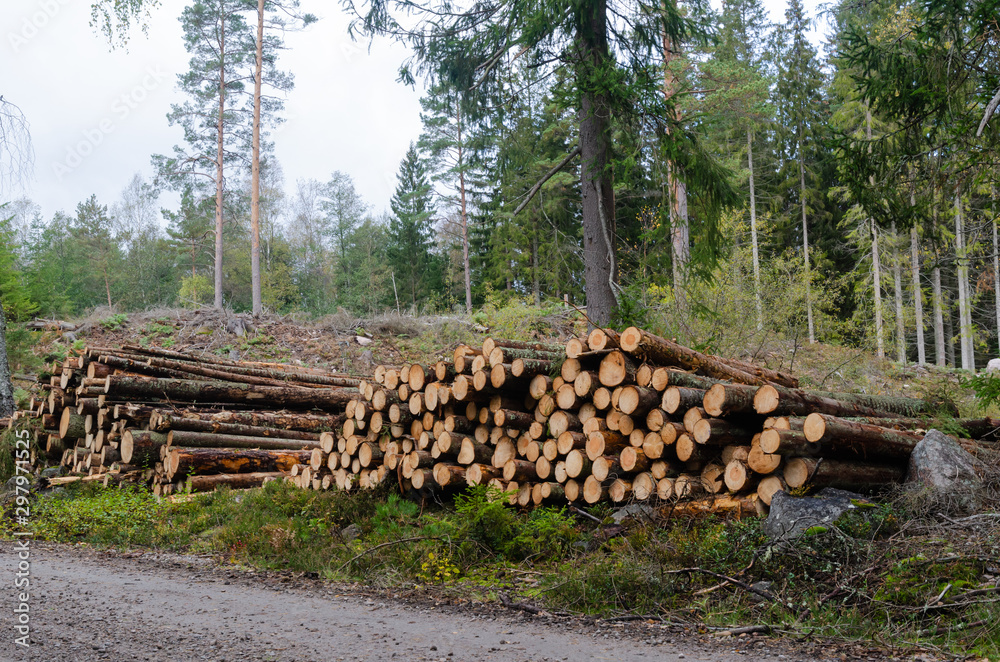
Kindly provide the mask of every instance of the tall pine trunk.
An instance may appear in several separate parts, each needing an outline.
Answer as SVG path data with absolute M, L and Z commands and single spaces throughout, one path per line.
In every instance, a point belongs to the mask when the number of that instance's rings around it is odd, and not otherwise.
M 215 285 L 214 300 L 214 307 L 221 310 L 223 306 L 223 203 L 224 181 L 224 123 L 225 117 L 226 83 L 225 67 L 226 61 L 226 17 L 224 12 L 220 18 L 219 51 L 220 72 L 219 79 L 219 102 L 217 122 L 216 189 L 215 230 L 215 268 L 214 281 Z
M 912 280 L 912 292 L 915 318 L 916 338 L 918 357 L 918 366 L 927 364 L 924 332 L 922 290 L 920 279 L 919 244 L 918 230 L 914 225 L 910 231 L 911 274 Z
M 255 316 L 262 314 L 262 293 L 260 253 L 260 126 L 262 83 L 262 60 L 265 0 L 258 0 L 257 15 L 258 13 L 254 86 L 251 175 L 251 271 L 252 311 Z
M 678 165 L 669 159 L 666 164 L 667 189 L 669 201 L 671 236 L 672 274 L 676 301 L 679 307 L 685 306 L 684 287 L 686 281 L 687 265 L 690 259 L 690 236 L 686 184 L 680 179 Z M 678 82 L 670 67 L 671 63 L 680 56 L 680 43 L 673 39 L 664 31 L 663 36 L 664 70 L 664 97 L 669 107 L 677 91 Z M 680 120 L 679 113 L 675 110 L 671 119 L 676 122 Z M 666 135 L 670 134 L 669 123 Z
M 971 306 L 968 282 L 968 274 L 969 270 L 966 253 L 964 220 L 960 193 L 956 190 L 955 199 L 955 225 L 956 245 L 955 250 L 957 287 L 959 302 L 959 330 L 962 368 L 968 370 L 975 370 L 973 347 L 971 315 Z
M 809 253 L 808 231 L 804 161 L 802 131 L 800 126 L 797 148 L 799 164 L 801 208 L 803 241 L 804 273 L 805 277 L 808 337 L 810 343 L 815 343 L 815 333 L 811 291 L 811 275 Z
M 2 302 L 0 302 L 0 417 L 9 417 L 15 412 L 15 404 L 13 390 L 12 377 L 8 360 L 6 333 L 5 313 L 3 307 Z
M 935 354 L 936 364 L 940 367 L 946 367 L 948 361 L 946 349 L 944 317 L 943 312 L 943 297 L 941 281 L 941 273 L 940 266 L 935 264 L 932 273 L 932 296 L 934 323 L 935 345 Z
M 750 212 L 751 224 L 752 256 L 754 275 L 754 290 L 758 332 L 764 329 L 759 258 L 759 254 L 755 192 L 755 186 L 753 160 L 752 133 L 748 129 L 747 134 L 748 166 L 749 176 Z
M 584 5 L 585 13 L 579 17 L 576 40 L 580 62 L 581 99 L 579 111 L 581 162 L 581 177 L 585 281 L 587 300 L 587 315 L 593 324 L 607 326 L 618 305 L 615 292 L 617 269 L 615 254 L 615 217 L 613 183 L 610 167 L 610 109 L 606 95 L 600 88 L 601 80 L 594 74 L 605 66 L 609 57 L 607 34 L 607 0 L 598 0 Z
M 899 252 L 899 239 L 896 229 L 895 221 L 892 225 L 892 253 L 894 288 L 894 296 L 896 320 L 896 333 L 897 361 L 906 364 L 906 344 L 903 303 L 901 259 Z
M 465 179 L 464 174 L 464 160 L 462 137 L 461 108 L 456 100 L 456 117 L 457 121 L 459 186 L 460 192 L 460 209 L 463 253 L 464 287 L 467 313 L 472 311 L 471 280 L 471 275 L 469 254 L 468 224 Z
M 995 308 L 997 324 L 998 344 L 1000 344 L 1000 243 L 998 243 L 998 234 L 996 214 L 994 208 L 992 221 L 993 245 L 993 264 L 994 280 L 995 302 Z M 991 201 L 995 199 L 995 194 L 994 185 L 991 183 Z
M 872 239 L 873 288 L 874 294 L 876 345 L 877 356 L 882 359 L 885 355 L 884 338 L 884 322 L 881 286 L 881 261 L 878 237 L 878 230 L 873 218 L 870 220 Z

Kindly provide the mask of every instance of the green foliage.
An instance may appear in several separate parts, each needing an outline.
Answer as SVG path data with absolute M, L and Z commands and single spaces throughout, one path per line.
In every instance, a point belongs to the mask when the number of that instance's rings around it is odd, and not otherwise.
M 510 560 L 519 560 L 539 556 L 549 559 L 558 559 L 565 555 L 579 535 L 565 509 L 539 508 L 532 510 L 528 516 L 519 516 L 506 502 L 506 498 L 500 491 L 488 486 L 475 486 L 456 496 L 455 509 L 459 519 L 459 534 L 472 540 Z
M 994 405 L 1000 404 L 1000 378 L 991 372 L 984 372 L 974 375 L 960 377 L 960 385 L 964 388 L 972 389 L 979 408 L 984 409 Z
M 153 531 L 166 510 L 165 505 L 146 491 L 132 488 L 105 488 L 94 483 L 84 486 L 67 488 L 65 493 L 38 498 L 32 509 L 31 529 L 36 539 L 67 541 L 87 541 L 111 545 L 148 545 L 154 542 Z
M 181 284 L 178 296 L 180 302 L 183 307 L 196 308 L 204 304 L 210 303 L 214 297 L 214 285 L 207 275 L 201 274 L 187 275 L 181 278 Z
M 106 318 L 100 320 L 99 324 L 105 329 L 109 331 L 115 331 L 125 327 L 128 323 L 128 315 L 124 313 L 115 313 Z

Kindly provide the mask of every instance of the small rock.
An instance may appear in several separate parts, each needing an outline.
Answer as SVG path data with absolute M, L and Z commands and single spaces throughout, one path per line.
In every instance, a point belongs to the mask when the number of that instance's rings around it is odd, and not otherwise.
M 340 530 L 340 535 L 345 543 L 350 542 L 357 538 L 361 535 L 361 528 L 356 524 L 352 524 Z
M 751 588 L 766 593 L 771 593 L 771 589 L 773 585 L 773 582 L 764 580 L 765 581 L 759 581 L 751 584 Z M 749 597 L 752 602 L 759 603 L 767 602 L 767 600 L 762 596 L 756 593 L 750 592 Z
M 936 430 L 929 430 L 925 436 L 914 448 L 911 454 L 906 481 L 922 497 L 932 500 L 943 510 L 954 512 L 975 512 L 981 504 L 980 497 L 984 467 L 979 461 L 959 445 L 955 439 Z
M 836 521 L 844 511 L 857 507 L 851 501 L 865 498 L 860 495 L 839 489 L 825 488 L 812 497 L 793 497 L 782 491 L 776 492 L 772 498 L 769 516 L 765 521 L 763 528 L 766 535 L 773 540 L 793 540 L 801 536 L 804 532 L 812 527 L 829 525 Z
M 632 518 L 638 520 L 651 520 L 655 510 L 649 506 L 639 503 L 634 503 L 621 508 L 617 510 L 612 514 L 612 518 L 616 524 L 621 524 L 621 522 L 627 518 Z
M 355 339 L 358 345 L 365 346 L 372 344 L 373 340 L 369 338 L 362 336 L 356 336 Z

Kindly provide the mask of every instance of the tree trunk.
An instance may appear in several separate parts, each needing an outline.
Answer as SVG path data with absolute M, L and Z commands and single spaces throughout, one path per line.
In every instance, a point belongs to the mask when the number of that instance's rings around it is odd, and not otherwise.
M 669 197 L 669 213 L 671 228 L 672 269 L 675 300 L 679 308 L 685 307 L 684 287 L 690 254 L 690 244 L 686 184 L 680 179 L 677 164 L 668 160 L 666 164 L 667 189 Z M 677 92 L 677 79 L 670 68 L 671 62 L 680 56 L 680 43 L 663 32 L 664 73 L 664 96 L 668 106 L 673 104 L 672 120 L 679 123 L 680 117 L 674 98 Z M 668 125 L 667 136 L 671 132 Z
M 878 230 L 873 218 L 871 219 L 872 245 L 873 280 L 876 336 L 876 353 L 879 358 L 884 358 L 885 354 L 884 343 L 884 322 L 881 291 L 881 262 L 878 238 Z
M 934 324 L 935 348 L 935 354 L 936 364 L 940 367 L 945 367 L 947 364 L 946 345 L 945 340 L 941 276 L 940 266 L 935 264 L 932 273 L 932 301 Z
M 747 136 L 750 206 L 752 253 L 754 276 L 754 282 L 755 302 L 757 318 L 757 331 L 763 331 L 763 314 L 760 271 L 755 192 L 755 187 L 752 142 L 752 133 L 748 129 Z
M 613 182 L 610 160 L 610 109 L 606 96 L 593 88 L 584 87 L 581 91 L 581 103 L 579 111 L 579 136 L 581 152 L 581 177 L 585 280 L 588 319 L 594 324 L 606 327 L 617 307 L 616 285 L 617 269 L 615 245 L 616 233 Z M 579 16 L 576 39 L 581 72 L 578 81 L 591 81 L 609 60 L 607 36 L 607 0 L 596 0 L 585 5 L 585 13 Z
M 896 323 L 897 362 L 905 365 L 906 359 L 906 341 L 903 311 L 901 258 L 899 252 L 899 238 L 896 230 L 895 221 L 892 225 L 892 253 Z
M 805 183 L 804 155 L 802 151 L 801 127 L 797 148 L 799 164 L 803 240 L 804 273 L 805 277 L 808 337 L 810 343 L 815 343 L 815 334 L 811 292 L 811 276 L 809 256 L 808 228 Z
M 2 302 L 0 302 L 0 416 L 5 418 L 12 416 L 16 408 L 13 392 L 13 387 L 9 363 L 6 336 L 6 326 L 5 313 Z
M 460 205 L 463 257 L 464 283 L 466 306 L 467 312 L 471 312 L 472 308 L 471 281 L 471 273 L 469 255 L 468 224 L 465 180 L 464 171 L 464 159 L 462 139 L 461 108 L 457 105 L 458 155 L 459 183 L 460 193 Z
M 251 174 L 251 270 L 252 312 L 256 317 L 262 313 L 262 292 L 260 254 L 260 137 L 262 78 L 262 61 L 265 0 L 258 0 L 257 13 L 257 31 L 254 87 Z
M 961 198 L 960 193 L 956 191 L 955 199 L 956 275 L 958 282 L 960 341 L 962 368 L 966 370 L 975 370 L 974 350 L 973 346 L 970 296 L 968 280 L 969 268 L 967 261 L 967 253 L 965 243 L 965 231 Z
M 917 351 L 918 351 L 918 366 L 927 364 L 924 332 L 923 317 L 922 289 L 920 281 L 919 240 L 917 228 L 913 226 L 910 232 L 911 265 L 912 291 L 915 318 Z M 1000 314 L 1000 307 L 997 312 Z M 1000 297 L 1000 291 L 997 296 Z
M 532 250 L 531 254 L 532 260 L 532 278 L 533 280 L 532 287 L 534 303 L 537 308 L 541 306 L 540 296 L 539 254 L 538 256 L 539 249 L 537 227 L 532 227 Z
M 226 40 L 226 22 L 227 18 L 224 14 L 220 19 L 219 52 L 219 64 L 220 68 L 219 85 L 219 103 L 216 130 L 217 134 L 215 224 L 215 269 L 214 280 L 215 284 L 214 301 L 214 308 L 221 310 L 223 306 L 223 224 L 224 182 L 224 129 L 226 93 Z

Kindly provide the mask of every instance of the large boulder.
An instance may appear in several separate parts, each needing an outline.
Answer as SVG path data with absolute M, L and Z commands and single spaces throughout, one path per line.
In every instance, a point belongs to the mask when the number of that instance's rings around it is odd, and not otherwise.
M 929 430 L 923 439 L 916 445 L 911 453 L 906 481 L 910 487 L 911 492 L 934 504 L 937 510 L 951 512 L 973 512 L 980 509 L 982 493 L 982 477 L 985 471 L 984 465 L 959 445 L 955 439 L 936 430 Z
M 985 372 L 1000 372 L 1000 358 L 995 358 L 989 360 L 985 369 Z
M 764 533 L 774 541 L 787 541 L 796 539 L 812 527 L 827 526 L 834 523 L 845 511 L 856 508 L 855 501 L 867 501 L 860 495 L 847 491 L 831 488 L 824 488 L 811 497 L 793 497 L 781 490 L 773 495 L 769 514 L 763 525 Z

